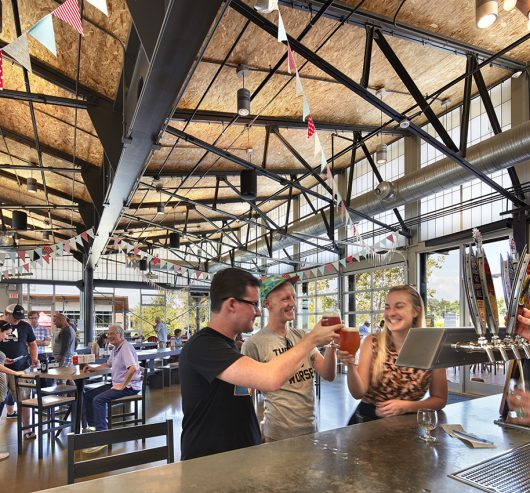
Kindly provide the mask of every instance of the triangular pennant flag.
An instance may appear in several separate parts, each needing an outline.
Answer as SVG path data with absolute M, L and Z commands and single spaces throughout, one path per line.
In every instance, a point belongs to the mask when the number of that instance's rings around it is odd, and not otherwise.
M 26 255 L 26 251 L 21 249 L 17 251 L 18 258 L 20 258 L 23 262 L 25 259 Z
M 63 244 L 64 252 L 69 253 L 70 253 L 71 249 L 71 247 L 69 241 L 66 241 L 66 240 L 62 242 Z
M 50 256 L 47 254 L 43 256 L 44 261 L 49 264 L 50 262 Z
M 54 10 L 53 9 L 52 14 L 71 26 L 75 29 L 82 35 L 84 35 L 78 2 L 77 0 L 66 0 L 64 3 Z
M 35 252 L 36 254 L 39 258 L 42 257 L 42 248 L 37 248 L 36 250 L 35 248 Z
M 316 157 L 320 153 L 322 152 L 322 148 L 320 140 L 318 136 L 318 134 L 315 135 L 314 152 L 314 157 Z
M 33 26 L 29 29 L 28 33 L 39 42 L 46 48 L 55 56 L 57 56 L 56 49 L 56 45 L 53 24 L 52 17 L 49 13 L 48 15 L 44 17 Z
M 26 33 L 24 33 L 16 39 L 11 43 L 3 48 L 4 53 L 8 54 L 11 58 L 28 70 L 30 72 L 32 71 L 30 58 Z
M 21 274 L 25 271 L 24 270 L 23 266 L 21 266 L 16 269 L 19 274 Z
M 88 235 L 86 231 L 85 231 L 81 233 L 81 238 L 86 242 L 88 242 Z
M 330 165 L 327 165 L 326 168 L 326 179 L 328 183 L 332 188 L 334 184 Z
M 106 0 L 87 0 L 88 2 L 89 3 L 98 9 L 102 12 L 108 17 L 108 12 Z
M 303 94 L 304 92 L 300 77 L 298 71 L 299 70 L 296 70 L 295 85 L 296 91 L 296 95 L 299 96 Z
M 308 117 L 307 124 L 308 122 L 307 129 L 307 139 L 309 140 L 315 133 L 315 127 L 311 115 L 309 115 Z
M 26 264 L 22 264 L 24 265 L 22 266 L 25 271 L 28 272 L 29 272 L 30 265 L 27 262 Z
M 303 101 L 303 121 L 307 120 L 306 119 L 310 114 L 310 110 L 309 105 L 307 99 L 304 94 Z
M 59 256 L 63 256 L 64 247 L 62 242 L 59 242 L 57 245 L 57 253 Z
M 155 256 L 153 259 L 153 265 L 155 265 L 155 266 L 159 264 L 160 262 L 160 260 L 158 256 Z
M 164 269 L 166 266 L 167 262 L 163 260 L 160 260 L 160 269 Z
M 86 231 L 88 236 L 91 238 L 94 238 L 94 230 L 95 229 L 91 228 L 90 229 Z
M 133 246 L 131 244 L 127 243 L 125 243 L 126 247 L 126 253 L 129 254 L 133 248 Z
M 13 264 L 15 264 L 17 259 L 17 253 L 14 251 L 10 251 L 9 254 Z
M 295 70 L 298 76 L 298 72 L 296 70 L 295 60 L 289 44 L 287 46 L 288 50 L 287 59 L 287 65 L 288 73 L 291 74 Z
M 154 258 L 153 255 L 146 253 L 145 252 L 145 257 L 149 263 Z
M 331 264 L 326 264 L 325 267 L 325 272 L 330 273 L 334 273 L 334 269 L 332 264 L 330 263 Z
M 332 263 L 333 267 L 337 270 L 339 270 L 339 261 L 336 261 Z
M 325 170 L 327 163 L 326 155 L 325 154 L 324 149 L 322 149 L 321 154 L 321 170 L 322 172 Z
M 8 279 L 9 277 L 9 272 L 10 271 L 6 270 L 2 272 L 2 275 L 4 279 Z
M 346 267 L 346 263 L 347 263 L 346 259 L 340 259 L 339 261 L 342 266 L 345 267 Z
M 3 57 L 2 50 L 0 50 L 0 90 L 3 90 Z
M 138 255 L 140 251 L 138 246 L 135 242 L 133 249 L 133 252 L 136 257 Z
M 278 9 L 278 37 L 277 35 L 278 42 L 288 41 L 286 32 L 285 28 L 281 14 L 281 13 Z
M 75 238 L 75 242 L 81 246 L 83 246 L 83 242 L 81 236 L 82 235 L 77 235 Z

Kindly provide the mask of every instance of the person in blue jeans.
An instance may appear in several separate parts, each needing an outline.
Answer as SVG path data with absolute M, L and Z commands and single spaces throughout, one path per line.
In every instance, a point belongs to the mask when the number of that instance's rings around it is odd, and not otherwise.
M 142 386 L 141 375 L 137 354 L 132 344 L 125 340 L 123 327 L 116 325 L 110 325 L 108 331 L 108 341 L 114 346 L 109 358 L 106 363 L 93 367 L 87 366 L 83 371 L 90 372 L 110 368 L 112 377 L 110 384 L 84 392 L 84 408 L 88 425 L 98 431 L 107 430 L 106 416 L 108 402 L 126 396 L 138 394 Z M 86 452 L 96 452 L 106 447 L 106 445 L 84 450 Z

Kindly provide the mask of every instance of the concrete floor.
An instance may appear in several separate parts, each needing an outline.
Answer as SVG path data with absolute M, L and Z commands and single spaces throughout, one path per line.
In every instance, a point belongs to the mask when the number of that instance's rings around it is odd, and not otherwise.
M 49 488 L 66 484 L 66 433 L 61 435 L 54 451 L 49 447 L 45 438 L 44 460 L 37 461 L 37 442 L 25 440 L 23 455 L 17 456 L 16 420 L 3 417 L 0 420 L 0 452 L 9 451 L 12 455 L 7 459 L 0 462 L 0 478 L 2 478 L 0 489 L 3 493 L 25 493 Z M 320 432 L 345 426 L 355 406 L 355 402 L 347 391 L 345 375 L 339 374 L 334 382 L 322 382 L 321 399 L 317 401 Z M 158 422 L 167 419 L 173 419 L 175 443 L 175 456 L 178 461 L 180 454 L 180 436 L 182 416 L 180 385 L 175 385 L 171 387 L 159 390 L 148 391 L 147 402 L 147 414 L 149 422 Z M 138 445 L 134 442 L 113 446 L 113 453 L 132 451 Z M 452 402 L 461 398 L 453 396 Z

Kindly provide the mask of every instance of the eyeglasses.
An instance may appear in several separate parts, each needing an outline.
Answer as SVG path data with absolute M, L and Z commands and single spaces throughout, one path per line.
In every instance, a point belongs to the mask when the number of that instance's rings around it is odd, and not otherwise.
M 226 297 L 222 299 L 225 300 L 230 298 L 233 298 L 240 302 L 248 304 L 253 306 L 255 310 L 259 310 L 260 308 L 260 302 L 258 301 L 252 301 L 240 298 L 233 296 L 229 297 Z

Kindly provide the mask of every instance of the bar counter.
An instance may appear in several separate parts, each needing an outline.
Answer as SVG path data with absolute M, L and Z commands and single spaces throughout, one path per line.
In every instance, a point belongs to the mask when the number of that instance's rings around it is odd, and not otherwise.
M 451 473 L 498 455 L 507 450 L 530 442 L 530 431 L 501 428 L 492 422 L 497 418 L 501 396 L 497 395 L 451 405 L 439 414 L 441 423 L 461 424 L 465 430 L 492 441 L 498 446 L 494 449 L 471 449 L 461 441 L 446 434 L 440 427 L 432 433 L 439 439 L 433 444 L 427 444 L 417 438 L 416 415 L 408 415 L 352 426 L 178 463 L 150 468 L 46 490 L 50 493 L 114 493 L 124 490 L 128 493 L 223 492 L 325 492 L 402 493 L 411 492 L 431 493 L 477 492 L 481 491 L 446 476 Z

